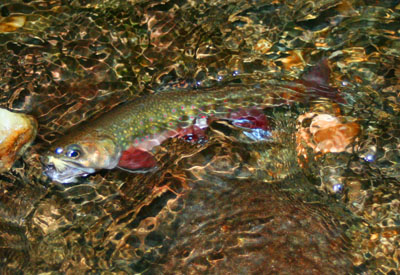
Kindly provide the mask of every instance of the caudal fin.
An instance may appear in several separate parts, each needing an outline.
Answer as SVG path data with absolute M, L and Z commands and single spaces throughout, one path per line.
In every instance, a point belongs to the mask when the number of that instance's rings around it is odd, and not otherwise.
M 339 103 L 345 104 L 346 100 L 342 97 L 339 90 L 329 85 L 329 80 L 331 71 L 329 67 L 329 63 L 327 59 L 320 60 L 320 62 L 310 69 L 310 71 L 303 75 L 302 79 L 299 82 L 305 86 L 307 90 L 307 94 L 311 99 L 322 98 L 327 98 L 334 101 L 334 102 Z

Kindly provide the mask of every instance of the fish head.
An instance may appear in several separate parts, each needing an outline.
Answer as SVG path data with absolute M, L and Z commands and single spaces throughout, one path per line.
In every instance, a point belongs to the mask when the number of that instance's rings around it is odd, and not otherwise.
M 112 139 L 108 138 L 96 137 L 98 138 L 89 138 L 69 143 L 57 142 L 47 154 L 42 157 L 42 162 L 44 166 L 44 173 L 53 180 L 63 184 L 76 182 L 77 178 L 89 175 L 101 169 L 112 169 L 117 166 L 121 153 L 118 145 Z

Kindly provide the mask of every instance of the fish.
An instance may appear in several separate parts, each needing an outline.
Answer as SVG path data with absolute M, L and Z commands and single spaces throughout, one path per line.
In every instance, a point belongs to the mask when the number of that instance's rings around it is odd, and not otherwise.
M 337 90 L 326 85 L 327 80 L 326 73 L 327 62 L 323 61 L 311 71 L 312 76 L 305 77 L 296 82 L 277 84 L 231 84 L 226 86 L 187 90 L 177 90 L 165 91 L 143 97 L 121 105 L 95 119 L 81 124 L 73 128 L 62 137 L 52 144 L 50 149 L 41 158 L 44 168 L 44 173 L 52 180 L 62 184 L 75 183 L 80 177 L 84 177 L 103 169 L 111 169 L 118 168 L 131 172 L 144 173 L 157 169 L 157 162 L 154 156 L 153 149 L 167 139 L 175 137 L 191 140 L 201 138 L 205 130 L 212 120 L 221 119 L 229 121 L 235 126 L 248 130 L 248 136 L 256 140 L 269 135 L 270 125 L 261 111 L 266 108 L 272 108 L 297 102 L 305 102 L 318 97 L 327 97 L 339 102 L 343 102 Z

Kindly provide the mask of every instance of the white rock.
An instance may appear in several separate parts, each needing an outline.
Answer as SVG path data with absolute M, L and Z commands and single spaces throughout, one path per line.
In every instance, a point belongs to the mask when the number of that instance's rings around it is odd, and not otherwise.
M 16 159 L 23 154 L 27 147 L 31 144 L 34 139 L 36 135 L 37 129 L 37 123 L 35 119 L 31 116 L 24 114 L 18 113 L 14 113 L 5 109 L 0 109 L 0 172 L 4 172 L 10 169 Z

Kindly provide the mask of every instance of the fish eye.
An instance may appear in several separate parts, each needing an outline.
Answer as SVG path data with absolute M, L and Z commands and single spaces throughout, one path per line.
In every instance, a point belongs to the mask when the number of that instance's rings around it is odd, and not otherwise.
M 75 150 L 71 149 L 72 150 L 68 150 L 66 154 L 67 157 L 76 159 L 77 158 L 79 157 L 81 153 L 80 152 L 79 150 Z
M 58 155 L 62 153 L 63 153 L 63 148 L 61 147 L 59 147 L 55 149 L 54 153 Z
M 70 146 L 72 147 L 68 149 L 65 154 L 67 157 L 75 159 L 79 158 L 81 155 L 81 151 L 75 144 L 74 146 Z

